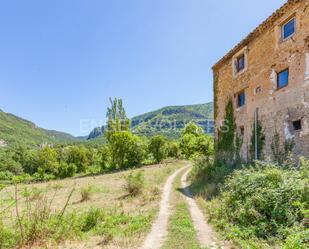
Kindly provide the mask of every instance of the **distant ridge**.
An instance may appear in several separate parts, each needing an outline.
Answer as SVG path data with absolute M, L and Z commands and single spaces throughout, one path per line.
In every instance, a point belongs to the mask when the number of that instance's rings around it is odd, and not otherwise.
M 30 147 L 37 146 L 44 143 L 52 143 L 50 144 L 59 143 L 66 143 L 79 141 L 81 140 L 67 133 L 52 130 L 48 130 L 38 127 L 32 122 L 17 116 L 13 114 L 2 112 L 4 111 L 0 110 L 0 140 L 5 142 L 6 146 L 11 147 L 16 147 L 22 145 Z
M 133 117 L 131 120 L 131 128 L 134 133 L 140 135 L 149 137 L 157 134 L 161 134 L 166 136 L 170 138 L 176 138 L 180 136 L 181 129 L 183 129 L 186 124 L 191 121 L 195 122 L 204 129 L 205 133 L 212 134 L 214 130 L 213 115 L 213 103 L 211 102 L 209 103 L 192 105 L 174 106 L 169 106 L 161 108 L 157 110 Z M 88 136 L 88 140 L 94 139 L 100 137 L 104 132 L 104 126 L 95 128 Z

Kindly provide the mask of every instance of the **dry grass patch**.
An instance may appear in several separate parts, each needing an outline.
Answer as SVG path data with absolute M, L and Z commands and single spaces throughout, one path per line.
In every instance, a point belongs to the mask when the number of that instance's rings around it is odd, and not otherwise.
M 130 174 L 135 174 L 142 169 L 132 170 L 109 174 L 52 181 L 48 183 L 40 183 L 29 185 L 18 185 L 19 190 L 17 194 L 19 212 L 21 216 L 26 215 L 26 211 L 29 204 L 21 191 L 26 188 L 31 192 L 34 197 L 31 201 L 33 208 L 36 202 L 46 201 L 50 215 L 46 215 L 53 218 L 45 220 L 40 223 L 44 228 L 44 224 L 50 224 L 38 238 L 48 238 L 43 243 L 46 248 L 55 248 L 55 244 L 62 243 L 61 248 L 102 248 L 103 243 L 105 248 L 138 248 L 144 239 L 158 211 L 161 190 L 167 177 L 175 170 L 185 165 L 186 162 L 174 162 L 166 164 L 156 165 L 143 167 L 144 181 L 140 194 L 130 196 L 124 199 L 118 198 L 128 193 L 128 190 L 122 187 L 126 185 L 126 180 Z M 16 210 L 14 206 L 14 187 L 10 186 L 0 192 L 0 217 L 0 230 L 1 228 L 1 219 L 3 225 L 7 227 L 16 217 Z M 62 216 L 63 226 L 57 225 L 64 231 L 54 230 L 57 218 L 61 213 L 65 206 L 65 212 Z M 33 194 L 36 190 L 43 196 L 41 200 L 37 198 L 38 194 Z M 61 233 L 65 236 L 56 237 Z M 68 238 L 71 242 L 64 243 Z M 76 191 L 70 193 L 74 187 Z M 12 232 L 18 234 L 18 230 Z M 76 242 L 72 242 L 72 239 L 76 239 Z M 0 248 L 11 248 L 9 247 L 1 247 L 0 243 Z M 34 245 L 40 244 L 35 241 Z M 87 237 L 87 240 L 80 240 Z M 12 203 L 12 207 L 7 207 Z

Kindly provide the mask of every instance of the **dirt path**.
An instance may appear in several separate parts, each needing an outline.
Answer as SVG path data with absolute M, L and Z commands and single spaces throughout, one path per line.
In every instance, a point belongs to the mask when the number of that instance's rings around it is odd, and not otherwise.
M 173 183 L 177 175 L 183 170 L 189 167 L 190 166 L 186 166 L 182 168 L 173 173 L 167 180 L 164 187 L 162 197 L 160 204 L 160 210 L 157 218 L 153 225 L 150 233 L 149 233 L 142 246 L 141 249 L 159 249 L 163 244 L 163 243 L 167 236 L 168 221 L 170 214 L 170 194 L 172 190 Z
M 212 229 L 210 225 L 206 222 L 203 214 L 197 205 L 190 191 L 188 182 L 186 181 L 189 171 L 190 173 L 190 169 L 189 169 L 182 175 L 181 182 L 185 198 L 188 204 L 191 216 L 195 229 L 197 233 L 197 238 L 199 242 L 202 247 L 218 248 L 222 248 L 226 249 L 230 247 L 221 244 L 220 244 L 215 232 Z

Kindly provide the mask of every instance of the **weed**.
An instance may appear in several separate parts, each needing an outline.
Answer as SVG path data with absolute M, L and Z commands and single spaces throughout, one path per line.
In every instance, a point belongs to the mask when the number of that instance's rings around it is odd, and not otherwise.
M 126 179 L 126 183 L 125 188 L 129 195 L 134 196 L 141 194 L 143 189 L 145 180 L 144 175 L 145 174 L 141 171 L 136 172 L 138 173 L 130 173 L 128 177 Z
M 93 195 L 93 187 L 90 185 L 86 186 L 88 187 L 84 187 L 80 189 L 81 198 L 80 202 L 82 202 L 89 201 L 91 198 L 92 193 Z

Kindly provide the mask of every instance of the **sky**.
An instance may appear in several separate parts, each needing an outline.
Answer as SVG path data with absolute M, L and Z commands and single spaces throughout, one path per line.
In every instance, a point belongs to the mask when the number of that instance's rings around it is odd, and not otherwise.
M 109 97 L 122 98 L 128 115 L 130 117 L 170 105 L 184 105 L 210 102 L 213 98 L 212 85 L 212 66 L 251 31 L 285 2 L 284 0 L 169 0 L 0 0 L 0 109 L 30 120 L 44 128 L 68 132 L 74 135 L 86 135 L 92 127 L 104 122 Z

